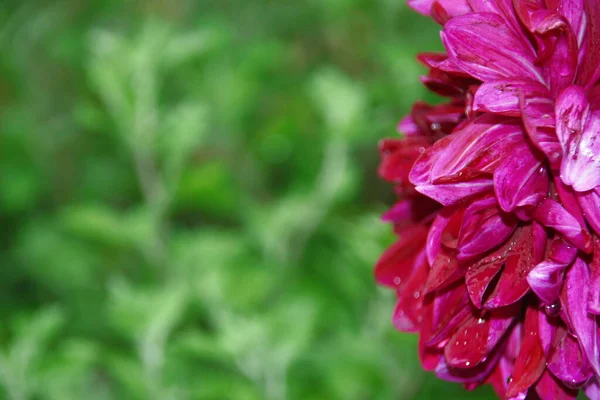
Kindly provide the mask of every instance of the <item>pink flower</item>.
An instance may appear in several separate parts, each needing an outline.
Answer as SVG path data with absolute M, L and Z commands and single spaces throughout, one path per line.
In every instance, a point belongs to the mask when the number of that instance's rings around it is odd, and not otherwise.
M 398 330 L 420 333 L 419 351 L 423 366 L 443 379 L 463 383 L 468 390 L 489 382 L 502 399 L 574 399 L 581 388 L 591 399 L 600 399 L 600 357 L 597 316 L 600 310 L 600 5 L 595 0 L 409 0 L 409 5 L 443 25 L 441 37 L 448 54 L 423 54 L 419 58 L 430 70 L 422 80 L 429 89 L 449 99 L 446 104 L 431 106 L 419 102 L 399 126 L 404 138 L 382 141 L 380 175 L 395 184 L 399 201 L 383 218 L 393 223 L 399 239 L 382 256 L 374 270 L 378 283 L 395 289 L 398 299 L 393 319 Z

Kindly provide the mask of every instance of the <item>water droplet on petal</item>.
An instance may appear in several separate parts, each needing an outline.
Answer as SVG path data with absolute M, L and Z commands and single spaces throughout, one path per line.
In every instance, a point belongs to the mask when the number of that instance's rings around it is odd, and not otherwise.
M 397 277 L 395 277 L 393 281 L 395 285 L 399 285 L 401 282 L 402 281 L 401 278 Z
M 420 293 L 417 291 L 415 291 L 413 295 L 414 298 L 417 299 L 420 297 Z
M 554 317 L 558 315 L 560 315 L 559 314 L 561 310 L 560 304 L 557 300 L 553 303 L 545 306 L 544 310 L 548 316 Z

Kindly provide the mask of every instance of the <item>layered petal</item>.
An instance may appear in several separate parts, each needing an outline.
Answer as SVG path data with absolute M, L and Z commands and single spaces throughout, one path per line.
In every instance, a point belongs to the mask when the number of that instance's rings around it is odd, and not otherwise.
M 521 142 L 514 146 L 511 154 L 503 158 L 494 173 L 494 187 L 499 206 L 506 212 L 512 212 L 519 208 L 531 208 L 538 204 L 543 198 L 547 196 L 549 185 L 549 178 L 545 163 L 545 158 L 538 152 L 531 148 L 529 144 L 523 139 Z
M 534 65 L 535 55 L 530 45 L 509 26 L 506 20 L 496 13 L 483 13 L 471 13 L 454 18 L 446 24 L 442 33 L 442 39 L 452 61 L 466 73 L 484 82 L 509 78 L 518 79 L 527 79 L 544 83 L 544 79 Z

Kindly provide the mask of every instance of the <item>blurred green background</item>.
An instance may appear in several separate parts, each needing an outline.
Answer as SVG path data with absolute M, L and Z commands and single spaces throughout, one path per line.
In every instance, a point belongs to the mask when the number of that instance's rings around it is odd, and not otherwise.
M 390 186 L 376 177 L 378 139 L 395 135 L 395 124 L 416 99 L 428 98 L 417 78 L 424 71 L 413 58 L 418 51 L 440 49 L 436 25 L 406 8 L 404 0 L 107 0 L 1 1 L 0 12 L 0 398 L 13 400 L 188 399 L 483 399 L 492 396 L 488 388 L 468 393 L 459 385 L 444 383 L 421 371 L 417 357 L 416 336 L 397 333 L 390 323 L 395 294 L 375 286 L 371 270 L 381 251 L 393 241 L 390 227 L 379 222 L 379 215 L 395 200 Z

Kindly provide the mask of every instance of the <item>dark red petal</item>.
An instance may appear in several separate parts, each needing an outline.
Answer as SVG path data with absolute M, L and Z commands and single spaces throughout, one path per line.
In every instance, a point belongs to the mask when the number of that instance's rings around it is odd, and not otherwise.
M 469 319 L 462 325 L 450 340 L 444 349 L 445 358 L 449 366 L 453 368 L 471 368 L 485 361 L 488 355 L 500 341 L 519 313 L 520 306 L 516 306 L 492 311 L 486 316 L 479 312 L 473 313 Z
M 524 335 L 520 350 L 515 363 L 514 368 L 507 392 L 507 397 L 512 397 L 526 391 L 537 382 L 543 373 L 546 365 L 546 361 L 539 336 L 538 328 L 539 312 L 536 307 L 530 305 L 527 309 L 525 317 L 524 328 Z
M 432 371 L 436 369 L 442 357 L 441 351 L 428 345 L 427 344 L 427 339 L 431 336 L 434 324 L 434 311 L 433 296 L 426 296 L 423 301 L 422 318 L 419 339 L 419 357 L 424 370 L 428 371 Z
M 505 264 L 498 282 L 487 300 L 484 304 L 484 308 L 497 308 L 512 304 L 521 299 L 530 289 L 527 280 L 527 276 L 535 264 L 533 229 L 532 225 L 527 225 L 519 229 L 510 240 L 508 245 L 510 249 L 505 258 Z
M 416 258 L 421 254 L 424 258 L 423 250 L 427 233 L 427 227 L 423 225 L 413 225 L 411 228 L 407 229 L 401 237 L 390 247 L 386 250 L 379 260 L 375 267 L 375 275 L 376 279 L 379 284 L 391 287 L 395 287 L 406 281 L 413 271 Z
M 429 270 L 426 260 L 423 256 L 422 260 L 405 284 L 397 289 L 397 302 L 393 317 L 394 326 L 399 330 L 405 332 L 413 332 L 418 331 L 422 320 L 422 311 L 424 296 L 423 291 Z
M 433 291 L 440 289 L 453 283 L 464 276 L 465 271 L 459 267 L 458 261 L 456 257 L 455 251 L 442 247 L 442 248 L 435 259 L 430 271 L 429 277 L 425 286 L 425 293 L 430 293 Z
M 468 296 L 464 286 L 461 282 L 457 283 L 441 292 L 436 292 L 433 300 L 434 314 L 430 335 L 426 337 L 427 346 L 437 346 L 445 343 L 449 338 L 466 320 L 471 314 L 471 309 Z

